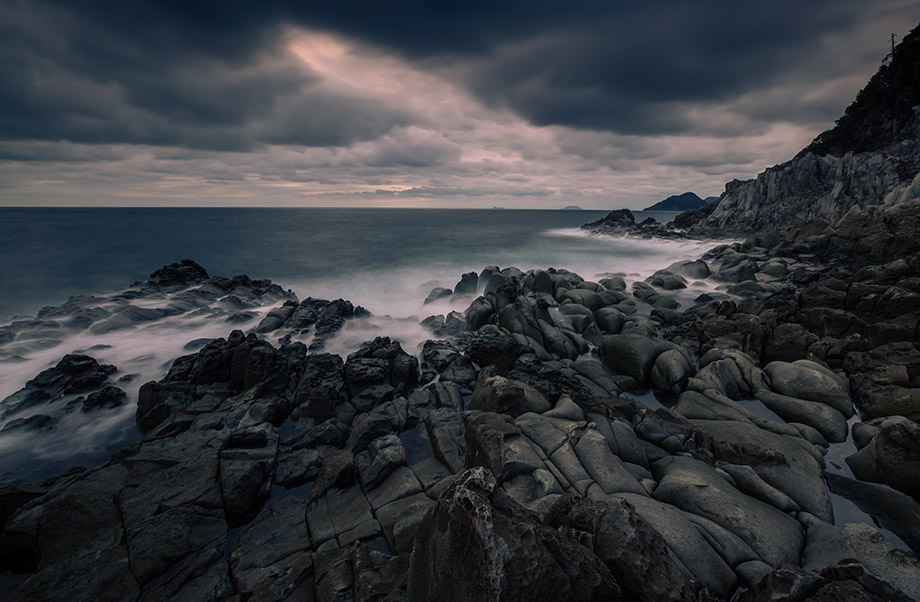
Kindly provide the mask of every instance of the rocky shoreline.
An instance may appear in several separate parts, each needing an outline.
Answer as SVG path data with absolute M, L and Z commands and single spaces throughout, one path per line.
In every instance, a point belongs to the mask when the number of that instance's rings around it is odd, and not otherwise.
M 486 269 L 464 275 L 455 288 L 434 290 L 430 298 L 469 299 L 468 310 L 422 320 L 433 336 L 415 355 L 383 335 L 345 358 L 321 351 L 324 342 L 363 310 L 346 301 L 302 300 L 266 281 L 212 278 L 194 262 L 170 265 L 133 287 L 135 299 L 151 294 L 254 307 L 265 294 L 281 304 L 238 331 L 225 311 L 228 335 L 172 362 L 166 377 L 141 385 L 136 406 L 137 439 L 96 468 L 75 468 L 39 483 L 9 482 L 0 487 L 0 571 L 11 600 L 504 600 L 540 597 L 553 600 L 691 600 L 920 599 L 920 424 L 920 348 L 920 258 L 909 255 L 866 267 L 822 236 L 803 230 L 716 247 L 700 260 L 680 262 L 628 287 L 616 274 L 593 283 L 565 270 Z M 2 403 L 5 410 L 30 408 L 16 429 L 53 429 L 60 407 L 97 416 L 124 408 L 124 392 L 109 377 L 113 370 L 86 355 L 69 355 Z M 72 303 L 40 316 L 46 321 L 83 319 L 87 329 L 114 318 L 87 314 L 87 303 Z M 683 305 L 673 293 L 706 278 L 721 289 Z

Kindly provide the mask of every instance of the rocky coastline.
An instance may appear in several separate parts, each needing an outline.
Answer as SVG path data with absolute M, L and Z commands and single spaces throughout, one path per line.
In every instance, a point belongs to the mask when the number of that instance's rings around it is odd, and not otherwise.
M 857 265 L 819 235 L 799 232 L 718 246 L 700 259 L 671 265 L 629 288 L 620 275 L 589 283 L 570 271 L 489 267 L 463 276 L 455 287 L 433 292 L 469 300 L 468 310 L 424 319 L 433 336 L 415 355 L 383 335 L 345 358 L 322 352 L 323 341 L 362 310 L 345 301 L 297 300 L 275 284 L 246 278 L 214 279 L 193 261 L 167 266 L 133 288 L 186 298 L 271 295 L 279 304 L 245 332 L 237 329 L 172 362 L 166 377 L 141 385 L 135 412 L 138 438 L 98 467 L 74 468 L 43 482 L 8 482 L 0 490 L 0 571 L 10 578 L 10 600 L 511 600 L 537 595 L 554 600 L 791 600 L 824 599 L 910 600 L 920 598 L 920 424 L 920 358 L 917 331 L 920 314 L 920 258 L 906 254 L 879 265 Z M 68 355 L 2 404 L 27 404 L 33 416 L 64 399 L 79 412 L 114 412 L 125 400 L 108 367 L 87 356 Z M 45 312 L 43 320 L 85 319 L 90 329 L 113 317 L 88 318 L 78 302 Z M 682 305 L 673 295 L 698 279 L 712 281 L 720 289 Z M 51 411 L 9 429 L 54 428 Z M 846 519 L 843 509 L 857 508 L 864 520 Z M 312 334 L 309 346 L 291 334 Z
M 432 338 L 410 350 L 383 332 L 344 357 L 326 350 L 339 332 L 368 312 L 346 300 L 301 299 L 268 280 L 213 277 L 192 260 L 171 264 L 122 291 L 81 297 L 0 328 L 0 361 L 17 363 L 26 352 L 54 353 L 65 332 L 123 333 L 164 320 L 207 320 L 220 335 L 193 338 L 190 330 L 169 331 L 182 351 L 145 383 L 131 367 L 97 360 L 103 348 L 72 350 L 0 403 L 0 446 L 23 436 L 36 445 L 77 425 L 101 424 L 122 434 L 93 455 L 76 453 L 38 472 L 28 454 L 0 477 L 0 597 L 13 601 L 390 602 L 552 600 L 697 601 L 920 601 L 920 166 L 919 30 L 913 30 L 834 128 L 793 159 L 747 182 L 731 182 L 717 203 L 680 215 L 671 223 L 637 222 L 627 209 L 583 227 L 596 235 L 726 239 L 698 259 L 676 262 L 639 281 L 615 272 L 591 282 L 568 270 L 489 267 L 462 275 L 452 289 L 437 287 L 425 299 L 467 308 L 421 319 Z M 709 293 L 687 297 L 695 282 L 707 282 Z

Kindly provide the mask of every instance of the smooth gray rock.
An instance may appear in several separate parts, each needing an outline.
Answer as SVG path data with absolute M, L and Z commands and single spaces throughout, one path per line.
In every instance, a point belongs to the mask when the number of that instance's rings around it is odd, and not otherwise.
M 828 442 L 839 443 L 846 440 L 849 428 L 846 418 L 838 411 L 832 407 L 823 403 L 793 398 L 768 391 L 757 392 L 757 398 L 768 408 L 786 421 L 806 424 L 818 430 Z
M 848 524 L 840 528 L 815 519 L 807 522 L 805 545 L 802 555 L 804 569 L 818 572 L 853 559 L 864 566 L 872 575 L 892 586 L 910 599 L 920 599 L 920 561 L 917 556 L 894 547 L 876 530 L 864 524 Z
M 605 337 L 600 348 L 600 354 L 605 364 L 615 371 L 633 378 L 641 384 L 647 383 L 654 363 L 657 358 L 667 347 L 661 343 L 637 334 L 619 334 Z
M 730 421 L 692 420 L 693 426 L 706 433 L 712 439 L 715 458 L 733 464 L 750 465 L 762 479 L 794 500 L 800 508 L 824 520 L 831 521 L 833 515 L 830 499 L 823 479 L 822 456 L 812 445 L 801 438 L 770 432 L 749 423 Z
M 854 409 L 852 401 L 846 388 L 839 378 L 834 378 L 824 371 L 815 369 L 816 365 L 809 363 L 790 363 L 775 361 L 768 364 L 763 370 L 764 381 L 770 389 L 779 394 L 794 398 L 825 403 L 838 411 L 848 418 L 854 414 Z
M 661 536 L 671 552 L 678 567 L 686 577 L 697 580 L 705 587 L 722 596 L 729 596 L 737 584 L 737 578 L 731 569 L 695 525 L 688 520 L 688 515 L 673 506 L 648 497 L 625 493 L 612 497 L 626 501 L 634 508 L 636 513 Z
M 692 367 L 683 354 L 672 348 L 663 352 L 657 357 L 650 373 L 650 382 L 653 390 L 666 392 L 674 395 L 678 395 L 685 390 L 692 375 Z
M 774 567 L 797 563 L 803 539 L 800 524 L 788 515 L 756 499 L 744 495 L 732 487 L 725 479 L 706 464 L 688 457 L 675 457 L 653 464 L 653 473 L 659 482 L 654 495 L 655 499 L 669 503 L 688 512 L 707 518 L 727 529 L 739 537 L 756 551 L 762 560 Z

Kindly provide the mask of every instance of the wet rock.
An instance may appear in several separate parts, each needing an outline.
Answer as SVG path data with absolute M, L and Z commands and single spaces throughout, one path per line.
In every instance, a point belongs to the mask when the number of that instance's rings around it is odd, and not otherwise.
M 753 261 L 745 257 L 736 262 L 731 262 L 726 268 L 726 262 L 724 262 L 718 273 L 718 278 L 726 282 L 739 283 L 753 280 L 759 270 L 757 264 Z
M 89 394 L 83 402 L 81 407 L 82 411 L 87 412 L 99 409 L 108 409 L 118 407 L 124 405 L 127 400 L 127 395 L 122 389 L 109 385 L 98 391 Z
M 46 430 L 53 428 L 56 421 L 52 416 L 41 414 L 35 414 L 28 417 L 14 419 L 7 422 L 0 431 L 0 433 L 26 432 Z
M 99 391 L 107 385 L 110 375 L 116 371 L 115 365 L 100 365 L 93 357 L 77 354 L 68 354 L 61 359 L 57 365 L 41 372 L 33 379 L 27 382 L 23 388 L 0 402 L 0 408 L 3 408 L 0 417 L 8 417 L 27 409 L 41 405 L 53 404 L 66 396 Z
M 687 282 L 685 278 L 680 275 L 667 270 L 658 270 L 651 276 L 646 278 L 645 282 L 652 286 L 668 290 L 673 290 L 682 289 L 687 287 Z
M 191 284 L 197 284 L 209 278 L 207 271 L 201 266 L 195 262 L 189 259 L 184 259 L 179 263 L 175 263 L 169 264 L 157 270 L 150 275 L 144 284 L 160 289 L 167 289 L 177 287 L 185 287 Z
M 668 266 L 667 270 L 673 273 L 678 274 L 687 278 L 695 280 L 707 278 L 712 274 L 707 263 L 701 259 L 696 260 L 686 260 L 677 262 Z

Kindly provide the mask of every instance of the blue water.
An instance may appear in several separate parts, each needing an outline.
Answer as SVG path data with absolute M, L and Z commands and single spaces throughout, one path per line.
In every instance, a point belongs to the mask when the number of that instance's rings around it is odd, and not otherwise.
M 162 265 L 185 258 L 195 259 L 213 274 L 226 275 L 245 273 L 255 278 L 269 278 L 295 290 L 322 281 L 324 291 L 348 296 L 347 286 L 385 272 L 441 273 L 454 279 L 453 270 L 481 269 L 486 264 L 533 266 L 579 267 L 585 259 L 604 253 L 630 258 L 634 251 L 629 244 L 615 248 L 588 238 L 561 235 L 553 230 L 575 229 L 606 214 L 602 211 L 490 210 L 219 208 L 0 208 L 0 279 L 5 293 L 0 297 L 0 318 L 32 313 L 46 305 L 62 303 L 70 295 L 122 287 L 143 278 Z M 651 215 L 661 222 L 673 218 L 674 212 L 636 212 L 637 222 Z M 655 255 L 655 251 L 646 249 L 642 256 Z

